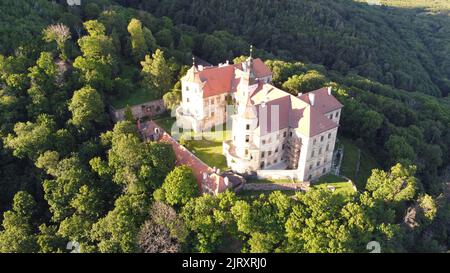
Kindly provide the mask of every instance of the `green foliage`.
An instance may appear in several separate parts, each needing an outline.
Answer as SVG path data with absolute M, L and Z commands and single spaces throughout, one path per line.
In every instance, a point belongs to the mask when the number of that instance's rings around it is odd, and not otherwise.
M 197 181 L 192 170 L 187 166 L 183 165 L 183 166 L 176 167 L 167 175 L 161 188 L 164 192 L 165 202 L 171 205 L 183 205 L 187 203 L 190 199 L 198 195 L 198 188 Z
M 261 252 L 265 253 L 276 252 L 280 252 L 284 251 L 285 232 L 284 225 L 291 211 L 292 203 L 290 198 L 280 192 L 272 192 L 267 198 L 263 197 L 255 200 L 250 204 L 244 201 L 240 201 L 236 202 L 231 211 L 236 221 L 238 229 L 249 237 L 248 242 L 249 252 Z
M 223 0 L 211 1 L 195 0 L 186 5 L 180 0 L 159 0 L 153 5 L 145 6 L 148 10 L 159 16 L 171 16 L 176 24 L 184 23 L 195 27 L 201 32 L 227 31 L 250 41 L 256 46 L 285 59 L 300 60 L 321 64 L 330 69 L 337 70 L 343 74 L 354 73 L 370 79 L 393 85 L 398 88 L 440 96 L 449 92 L 448 79 L 449 72 L 448 59 L 450 49 L 448 41 L 449 33 L 445 27 L 449 24 L 449 17 L 435 12 L 428 14 L 422 9 L 400 8 L 388 8 L 358 3 L 354 1 L 337 1 L 321 0 L 315 1 L 291 0 L 275 3 L 268 1 L 255 3 L 251 1 L 230 2 Z M 223 58 L 228 50 L 220 40 L 208 34 L 198 51 L 205 52 L 205 57 L 213 62 L 217 62 L 217 57 Z M 414 1 L 402 1 L 401 5 L 421 7 L 435 4 L 430 2 L 418 4 Z M 216 56 L 210 56 L 212 50 L 218 51 Z M 388 3 L 392 1 L 382 1 Z
M 125 120 L 130 122 L 133 123 L 135 122 L 135 119 L 133 115 L 131 107 L 128 104 L 127 107 L 125 109 L 124 114 L 124 118 Z
M 163 95 L 164 106 L 165 105 L 167 109 L 172 110 L 176 109 L 176 107 L 180 105 L 182 97 L 181 92 L 181 90 L 173 90 Z
M 59 50 L 60 54 L 60 58 L 64 60 L 67 60 L 66 45 L 66 41 L 70 39 L 71 37 L 70 29 L 65 25 L 63 24 L 55 24 L 49 26 L 43 30 L 43 37 L 44 41 L 49 42 L 56 42 L 57 46 L 58 51 Z
M 400 202 L 412 200 L 416 196 L 417 180 L 414 176 L 416 170 L 415 166 L 406 167 L 398 164 L 391 168 L 390 172 L 385 172 L 385 171 L 376 169 L 372 171 L 372 175 L 367 182 L 366 188 L 372 195 L 375 199 L 379 199 L 388 202 Z
M 112 177 L 112 181 L 125 187 L 128 192 L 137 193 L 147 192 L 160 187 L 165 177 L 175 166 L 175 155 L 170 144 L 163 143 L 149 142 L 143 143 L 140 139 L 135 125 L 128 121 L 123 121 L 115 125 L 113 132 L 108 132 L 102 135 L 104 143 L 111 146 L 108 152 L 108 159 L 106 163 L 100 158 L 94 158 L 91 162 L 93 169 L 102 177 Z
M 3 253 L 22 253 L 37 252 L 37 245 L 36 238 L 33 232 L 33 219 L 32 219 L 36 203 L 32 196 L 26 192 L 20 191 L 15 194 L 12 210 L 8 211 L 3 214 L 3 219 L 2 226 L 4 230 L 0 231 L 0 252 Z
M 76 58 L 73 65 L 76 68 L 80 70 L 84 82 L 99 90 L 109 92 L 112 88 L 112 77 L 115 70 L 115 50 L 112 38 L 105 35 L 105 26 L 96 20 L 92 20 L 84 23 L 84 26 L 88 32 L 89 35 L 80 38 L 78 41 L 81 51 L 83 55 Z
M 148 214 L 149 208 L 149 201 L 146 195 L 125 194 L 119 197 L 115 202 L 114 209 L 109 212 L 106 216 L 102 218 L 93 226 L 91 236 L 94 241 L 98 242 L 98 250 L 101 252 L 138 252 L 137 237 L 139 232 L 139 228 L 144 221 Z
M 127 29 L 130 34 L 131 38 L 131 44 L 132 54 L 133 58 L 136 63 L 143 59 L 148 50 L 144 32 L 140 21 L 134 18 L 133 18 L 130 22 Z
M 68 108 L 72 113 L 72 122 L 75 126 L 83 128 L 90 128 L 96 124 L 102 123 L 105 119 L 104 105 L 100 95 L 96 90 L 88 86 L 76 91 L 75 91 Z
M 236 2 L 195 0 L 187 4 L 177 0 L 159 0 L 151 4 L 140 1 L 96 1 L 82 5 L 81 10 L 68 9 L 57 1 L 3 0 L 0 4 L 0 193 L 0 209 L 4 216 L 0 237 L 0 252 L 66 252 L 67 241 L 81 242 L 82 252 L 220 251 L 231 245 L 233 251 L 258 252 L 364 252 L 368 240 L 381 242 L 383 252 L 402 251 L 442 251 L 448 248 L 450 212 L 447 200 L 441 195 L 450 158 L 450 104 L 447 98 L 433 98 L 450 93 L 450 73 L 447 3 L 438 2 L 385 0 L 386 5 L 422 7 L 418 9 L 403 9 L 371 6 L 352 2 L 320 0 L 315 1 L 289 0 L 281 3 L 245 1 Z M 325 190 L 314 190 L 291 197 L 278 192 L 260 196 L 237 196 L 229 192 L 214 196 L 195 197 L 197 186 L 191 172 L 175 169 L 175 156 L 170 145 L 161 143 L 143 143 L 133 120 L 118 122 L 110 132 L 103 107 L 109 103 L 118 108 L 162 97 L 169 109 L 175 108 L 180 99 L 180 77 L 184 75 L 193 54 L 213 64 L 233 59 L 236 64 L 246 58 L 250 42 L 256 46 L 253 54 L 264 59 L 273 73 L 273 84 L 295 94 L 327 85 L 344 105 L 339 133 L 362 150 L 361 169 L 376 165 L 365 162 L 364 152 L 373 154 L 384 170 L 401 161 L 389 171 L 375 170 L 365 190 L 346 200 Z M 225 163 L 221 154 L 221 141 L 189 143 L 203 161 Z M 175 204 L 181 215 L 167 205 L 157 202 L 149 212 L 151 196 L 158 200 Z M 408 211 L 417 212 L 411 221 Z M 407 218 L 413 225 L 405 227 Z M 403 167 L 414 163 L 417 168 Z M 155 17 L 144 9 L 155 11 Z
M 311 70 L 306 73 L 302 75 L 295 75 L 291 77 L 286 81 L 282 84 L 283 89 L 295 95 L 297 95 L 299 92 L 302 93 L 311 91 L 316 90 L 324 86 L 327 81 L 327 79 L 317 71 Z
M 145 60 L 141 62 L 142 72 L 146 86 L 148 90 L 156 89 L 157 97 L 161 97 L 171 88 L 172 84 L 172 72 L 169 65 L 164 57 L 164 52 L 158 49 L 151 57 L 148 55 L 145 56 Z
M 40 115 L 35 123 L 29 122 L 18 122 L 14 127 L 14 134 L 9 134 L 5 140 L 5 146 L 12 149 L 15 156 L 22 158 L 26 156 L 32 159 L 36 159 L 43 152 L 52 148 L 54 144 L 54 137 L 55 123 L 48 115 Z
M 197 198 L 191 199 L 182 209 L 181 215 L 189 229 L 193 234 L 193 250 L 204 253 L 207 252 L 213 252 L 223 243 L 225 235 L 234 233 L 236 228 L 234 222 L 233 217 L 230 210 L 236 200 L 236 196 L 231 191 L 227 191 L 215 197 L 210 195 L 203 195 Z

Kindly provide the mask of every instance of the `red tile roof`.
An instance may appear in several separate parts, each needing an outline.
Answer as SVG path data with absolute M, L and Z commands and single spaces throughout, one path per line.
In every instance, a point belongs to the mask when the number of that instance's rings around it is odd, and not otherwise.
M 268 68 L 260 58 L 258 58 L 252 60 L 253 68 L 253 72 L 256 78 L 260 78 L 265 77 L 272 75 L 272 71 Z M 242 65 L 240 62 L 239 64 L 235 64 L 234 66 L 241 70 L 242 70 Z
M 196 68 L 189 71 L 186 76 L 186 80 L 196 82 L 203 83 L 203 97 L 207 97 L 219 95 L 221 94 L 234 92 L 240 80 L 235 78 L 235 69 L 242 69 L 242 64 L 235 64 L 233 65 L 228 65 L 205 67 L 201 70 L 199 70 Z M 253 59 L 253 72 L 256 78 L 266 77 L 272 75 L 272 73 L 268 67 L 264 63 L 261 59 L 257 58 L 258 59 Z
M 326 117 L 315 108 L 308 105 L 304 110 L 300 119 L 298 123 L 298 130 L 304 135 L 309 137 L 317 135 L 326 131 L 330 130 L 339 126 L 336 122 L 333 121 Z
M 260 127 L 260 134 L 263 135 L 289 127 L 289 117 L 291 106 L 290 96 L 285 96 L 283 97 L 266 102 L 264 108 L 261 103 L 257 105 L 258 123 Z
M 341 108 L 344 106 L 331 94 L 330 96 L 328 93 L 328 89 L 329 88 L 325 87 L 320 89 L 306 93 L 298 97 L 309 104 L 311 104 L 308 94 L 310 93 L 314 94 L 315 98 L 314 101 L 314 105 L 313 107 L 317 109 L 320 113 L 325 114 L 331 111 L 333 111 Z
M 234 78 L 234 67 L 230 65 L 226 65 L 219 67 L 205 68 L 201 71 L 199 71 L 200 80 L 204 83 L 203 88 L 203 97 L 208 97 L 217 95 L 225 93 L 230 93 L 232 90 L 232 85 Z
M 263 89 L 269 91 L 259 91 L 267 93 L 258 97 L 256 104 L 261 136 L 289 127 L 296 128 L 304 135 L 310 137 L 340 126 L 323 114 L 335 110 L 340 109 L 343 105 L 332 96 L 328 94 L 327 88 L 324 88 L 310 92 L 315 95 L 314 106 L 310 105 L 308 94 L 304 94 L 298 98 L 282 90 L 276 88 L 266 83 Z M 264 107 L 262 102 L 266 96 L 269 98 Z M 275 92 L 273 96 L 271 92 Z

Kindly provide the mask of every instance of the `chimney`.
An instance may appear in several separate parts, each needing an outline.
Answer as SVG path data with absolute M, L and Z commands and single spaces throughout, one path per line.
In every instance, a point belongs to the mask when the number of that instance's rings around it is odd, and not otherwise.
M 309 94 L 308 92 L 308 96 L 310 103 L 311 106 L 314 106 L 315 100 L 315 94 L 310 92 Z
M 226 61 L 226 65 L 229 65 L 229 61 L 227 59 Z
M 207 177 L 207 173 L 205 172 L 203 172 L 202 175 L 203 181 L 206 181 Z
M 227 188 L 229 187 L 229 178 L 227 177 L 224 178 L 224 183 Z
M 300 97 L 304 94 L 301 92 L 299 92 L 297 96 L 298 97 Z
M 203 71 L 204 68 L 203 65 L 198 65 L 198 69 L 199 71 Z
M 331 95 L 332 88 L 331 87 L 327 87 L 328 95 Z
M 218 167 L 216 170 L 216 174 L 220 174 L 220 169 Z

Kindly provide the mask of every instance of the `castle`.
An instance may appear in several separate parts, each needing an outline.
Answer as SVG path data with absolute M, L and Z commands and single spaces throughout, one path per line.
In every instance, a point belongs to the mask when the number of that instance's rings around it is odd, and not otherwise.
M 176 112 L 178 126 L 191 129 L 197 132 L 222 124 L 231 118 L 231 139 L 223 142 L 223 153 L 231 170 L 240 173 L 256 172 L 260 177 L 296 179 L 302 181 L 310 181 L 330 172 L 342 105 L 332 94 L 331 86 L 295 96 L 271 85 L 272 73 L 260 58 L 254 59 L 250 56 L 246 61 L 238 64 L 220 64 L 216 66 L 205 67 L 193 65 L 182 79 L 182 101 Z

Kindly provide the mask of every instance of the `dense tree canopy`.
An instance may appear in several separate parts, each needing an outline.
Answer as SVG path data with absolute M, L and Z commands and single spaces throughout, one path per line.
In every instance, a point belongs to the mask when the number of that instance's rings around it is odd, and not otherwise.
M 0 252 L 67 252 L 67 242 L 79 243 L 83 252 L 367 252 L 366 243 L 376 240 L 382 245 L 382 252 L 427 251 L 445 251 L 449 249 L 450 205 L 444 191 L 449 176 L 450 148 L 450 81 L 448 1 L 416 1 L 382 0 L 384 6 L 371 6 L 356 1 L 306 0 L 267 1 L 180 0 L 130 1 L 95 0 L 82 2 L 81 7 L 68 7 L 64 1 L 26 0 L 2 0 L 0 4 L 0 212 Z M 363 178 L 358 192 L 346 197 L 325 189 L 316 189 L 303 193 L 276 192 L 253 195 L 228 191 L 215 196 L 198 194 L 198 186 L 192 171 L 186 167 L 175 167 L 175 155 L 170 144 L 144 141 L 129 110 L 126 119 L 113 125 L 106 111 L 119 100 L 123 107 L 135 105 L 129 96 L 139 94 L 148 99 L 162 99 L 169 109 L 177 108 L 181 100 L 180 79 L 192 63 L 193 55 L 213 64 L 230 60 L 238 63 L 247 58 L 250 43 L 254 45 L 253 56 L 262 58 L 273 72 L 273 84 L 295 95 L 328 85 L 343 106 L 338 138 L 347 140 L 365 152 L 372 153 L 379 166 L 368 179 Z

